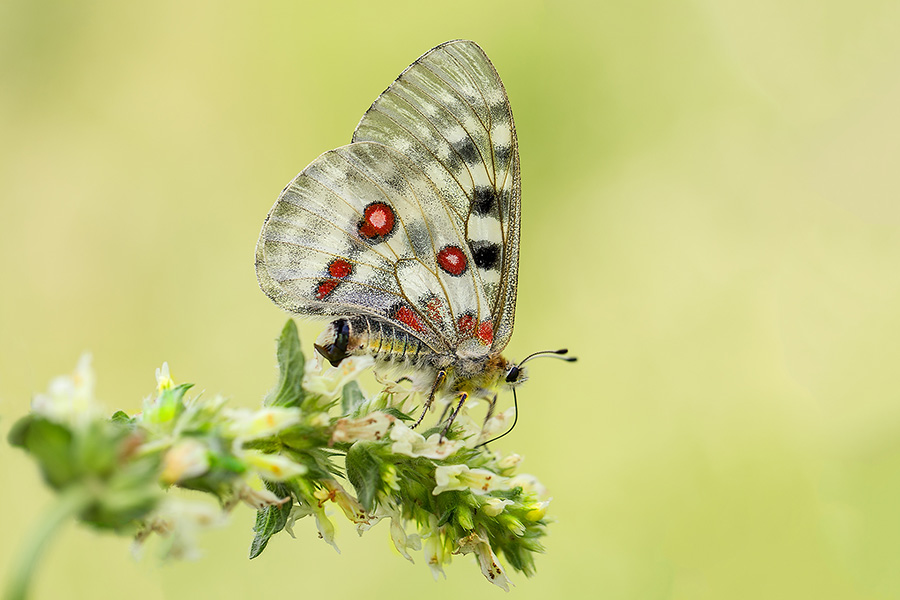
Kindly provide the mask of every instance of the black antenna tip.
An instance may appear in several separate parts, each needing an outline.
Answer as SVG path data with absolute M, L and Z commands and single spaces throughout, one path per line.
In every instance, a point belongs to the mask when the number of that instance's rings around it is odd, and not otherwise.
M 568 349 L 565 348 L 554 351 L 551 352 L 556 355 L 564 355 L 568 353 Z M 562 359 L 568 362 L 576 362 L 578 358 L 574 357 L 564 357 L 560 356 Z

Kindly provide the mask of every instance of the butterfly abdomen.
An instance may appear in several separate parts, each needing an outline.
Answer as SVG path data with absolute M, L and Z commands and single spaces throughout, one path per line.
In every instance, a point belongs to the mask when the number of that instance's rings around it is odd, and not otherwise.
M 434 351 L 417 338 L 402 330 L 382 321 L 364 316 L 335 319 L 321 334 L 315 344 L 315 349 L 335 367 L 348 356 L 359 355 L 372 355 L 376 361 L 414 367 L 428 363 L 435 355 Z

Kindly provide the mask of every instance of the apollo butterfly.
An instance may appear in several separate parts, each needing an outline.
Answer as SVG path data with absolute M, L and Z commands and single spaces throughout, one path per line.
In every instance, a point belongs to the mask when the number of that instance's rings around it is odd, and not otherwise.
M 313 161 L 284 189 L 265 220 L 256 250 L 256 270 L 261 289 L 277 304 L 288 311 L 314 317 L 337 317 L 316 341 L 315 349 L 335 366 L 350 355 L 370 354 L 379 366 L 400 366 L 416 374 L 421 390 L 430 390 L 423 416 L 439 392 L 460 399 L 444 433 L 469 394 L 495 400 L 498 387 L 524 381 L 522 366 L 501 356 L 513 332 L 519 253 L 520 199 L 519 157 L 511 108 L 499 76 L 483 50 L 472 41 L 458 40 L 438 45 L 415 61 L 376 99 L 357 125 L 351 144 L 326 152 Z

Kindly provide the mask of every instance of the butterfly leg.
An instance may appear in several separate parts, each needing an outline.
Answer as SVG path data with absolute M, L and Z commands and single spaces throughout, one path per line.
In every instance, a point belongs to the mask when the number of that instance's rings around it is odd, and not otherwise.
M 489 421 L 490 421 L 494 414 L 498 397 L 496 393 L 489 402 L 488 408 L 483 422 L 482 429 L 479 439 L 483 438 Z M 479 446 L 486 445 L 487 442 L 483 443 L 478 445 Z
M 422 421 L 433 403 L 437 390 L 446 378 L 446 371 L 442 369 L 438 372 L 428 398 L 425 403 L 421 414 L 418 419 L 409 429 L 415 429 Z
M 445 421 L 446 417 L 452 406 L 452 402 L 447 402 L 445 405 L 441 415 L 437 422 L 439 423 L 443 423 Z
M 490 400 L 487 412 L 483 424 L 483 428 L 487 426 L 488 421 L 492 418 L 494 413 L 497 401 L 497 394 L 494 394 L 493 398 Z
M 441 434 L 440 441 L 444 440 L 453 422 L 457 416 L 461 408 L 465 402 L 468 397 L 468 394 L 462 391 L 459 402 L 448 420 L 446 425 L 443 430 Z

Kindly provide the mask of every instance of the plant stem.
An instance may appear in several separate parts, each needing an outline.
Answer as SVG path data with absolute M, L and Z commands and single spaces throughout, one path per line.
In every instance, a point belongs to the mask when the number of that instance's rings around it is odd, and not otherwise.
M 8 582 L 4 591 L 4 600 L 25 600 L 28 596 L 28 588 L 41 554 L 52 536 L 64 522 L 73 517 L 86 508 L 94 498 L 87 486 L 73 486 L 61 493 L 57 500 L 44 515 L 25 541 L 19 553 L 15 555 Z

